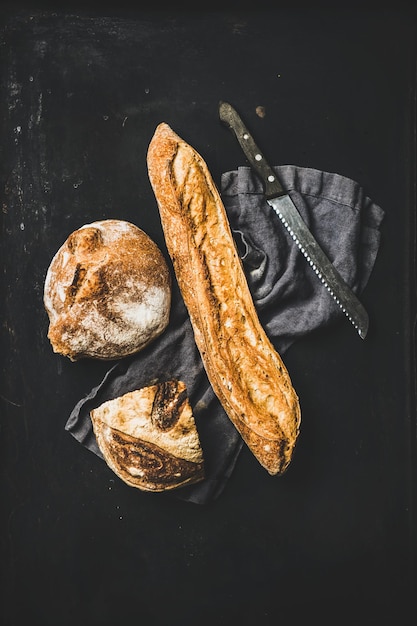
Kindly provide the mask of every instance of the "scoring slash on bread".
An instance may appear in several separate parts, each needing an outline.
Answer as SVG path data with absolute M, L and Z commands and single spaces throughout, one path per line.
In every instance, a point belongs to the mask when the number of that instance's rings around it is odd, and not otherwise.
M 96 440 L 106 462 L 116 475 L 129 485 L 145 491 L 161 492 L 196 483 L 204 479 L 204 465 L 202 449 L 188 397 L 185 383 L 177 380 L 170 380 L 136 390 L 104 403 L 90 413 Z
M 140 228 L 124 220 L 108 219 L 87 224 L 71 233 L 54 257 L 47 271 L 44 288 L 44 304 L 50 320 L 48 337 L 55 352 L 68 357 L 73 361 L 87 357 L 105 360 L 121 358 L 138 352 L 164 331 L 169 321 L 171 298 L 171 276 L 164 257 L 155 242 Z
M 164 122 L 157 127 L 149 145 L 147 159 L 149 178 L 157 201 L 166 242 L 181 292 L 190 316 L 197 345 L 210 382 L 224 409 L 248 446 L 260 463 L 271 475 L 282 474 L 290 463 L 298 435 L 300 422 L 300 404 L 288 372 L 280 356 L 274 348 L 259 321 L 220 195 L 203 158 Z

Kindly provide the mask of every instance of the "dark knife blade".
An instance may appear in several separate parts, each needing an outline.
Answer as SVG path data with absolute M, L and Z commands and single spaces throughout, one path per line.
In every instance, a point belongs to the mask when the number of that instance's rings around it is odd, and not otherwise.
M 220 102 L 219 109 L 220 120 L 234 133 L 248 160 L 254 170 L 264 183 L 266 200 L 276 213 L 314 272 L 355 328 L 362 339 L 366 337 L 369 325 L 369 317 L 364 307 L 333 265 L 316 240 L 306 225 L 291 198 L 284 190 L 273 169 L 268 163 L 235 109 L 228 102 Z

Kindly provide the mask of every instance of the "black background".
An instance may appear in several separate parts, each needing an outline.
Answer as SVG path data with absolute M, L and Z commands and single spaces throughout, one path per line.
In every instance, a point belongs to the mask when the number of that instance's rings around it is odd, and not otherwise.
M 92 11 L 75 7 L 67 10 L 3 10 L 1 41 L 1 359 L 1 429 L 0 624 L 10 626 L 102 626 L 127 623 L 158 625 L 302 624 L 311 619 L 323 624 L 412 624 L 415 618 L 416 484 L 414 331 L 415 129 L 415 12 L 400 7 L 333 9 L 327 7 L 204 11 L 122 11 L 122 7 Z M 218 100 L 234 103 L 272 163 L 301 165 L 336 172 L 359 181 L 367 194 L 385 210 L 379 255 L 362 299 L 370 316 L 369 336 L 363 342 L 346 320 L 298 341 L 284 358 L 303 407 L 302 432 L 290 470 L 281 478 L 270 478 L 245 448 L 221 498 L 206 506 L 187 504 L 167 495 L 142 493 L 120 482 L 104 462 L 78 444 L 63 428 L 73 406 L 101 380 L 109 364 L 87 361 L 75 363 L 54 354 L 46 337 L 48 322 L 42 303 L 44 275 L 54 253 L 74 229 L 96 219 L 114 217 L 135 222 L 165 250 L 156 204 L 147 176 L 146 151 L 157 124 L 163 120 L 203 155 L 217 184 L 222 172 L 247 164 L 234 138 L 218 121 Z M 256 115 L 256 106 L 265 106 L 265 118 Z

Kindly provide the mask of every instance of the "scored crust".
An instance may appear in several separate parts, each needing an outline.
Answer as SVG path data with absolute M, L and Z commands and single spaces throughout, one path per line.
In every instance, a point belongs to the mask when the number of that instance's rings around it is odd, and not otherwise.
M 204 463 L 203 454 L 185 383 L 177 380 L 169 380 L 133 391 L 106 402 L 90 412 L 93 428 L 98 445 L 108 466 L 128 485 L 147 491 L 165 491 L 201 481 L 204 477 Z
M 300 406 L 287 369 L 260 324 L 221 198 L 203 158 L 165 123 L 160 123 L 156 130 L 148 148 L 148 172 L 158 205 L 168 251 L 172 260 L 178 283 L 192 323 L 194 334 L 210 383 L 229 417 L 257 459 L 272 475 L 284 472 L 290 463 L 299 432 Z

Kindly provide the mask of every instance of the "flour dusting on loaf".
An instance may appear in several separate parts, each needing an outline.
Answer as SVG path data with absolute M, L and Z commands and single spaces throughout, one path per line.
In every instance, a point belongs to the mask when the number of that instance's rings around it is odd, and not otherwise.
M 70 235 L 55 255 L 47 271 L 44 288 L 44 304 L 50 320 L 48 336 L 54 351 L 75 360 L 88 357 L 106 360 L 120 358 L 137 352 L 146 346 L 165 330 L 169 321 L 171 298 L 171 279 L 165 259 L 155 242 L 143 231 L 132 223 L 123 220 L 107 219 L 84 225 Z
M 300 404 L 288 372 L 281 358 L 272 345 L 259 321 L 220 195 L 203 158 L 165 123 L 160 123 L 156 129 L 148 149 L 147 159 L 149 176 L 158 205 L 168 251 L 172 260 L 179 286 L 190 316 L 196 342 L 211 385 L 229 417 L 259 462 L 272 475 L 284 473 L 290 463 L 299 432 L 300 418 Z
M 198 482 L 204 478 L 204 463 L 203 454 L 185 383 L 181 381 L 173 379 L 145 387 L 125 394 L 102 404 L 90 413 L 97 442 L 108 465 L 122 480 L 131 486 L 147 491 L 165 491 Z

